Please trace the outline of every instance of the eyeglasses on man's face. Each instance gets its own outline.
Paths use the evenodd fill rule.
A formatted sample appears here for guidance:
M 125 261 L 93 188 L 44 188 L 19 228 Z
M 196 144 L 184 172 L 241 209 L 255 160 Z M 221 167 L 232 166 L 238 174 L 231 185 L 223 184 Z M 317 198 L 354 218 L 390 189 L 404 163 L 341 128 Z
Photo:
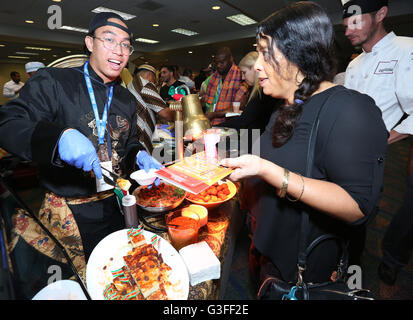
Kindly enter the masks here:
M 118 43 L 115 39 L 109 36 L 106 36 L 102 38 L 94 36 L 92 37 L 99 40 L 103 41 L 103 45 L 106 49 L 114 51 L 118 45 L 120 45 L 121 51 L 126 54 L 130 55 L 132 54 L 134 50 L 133 46 L 131 46 L 129 42 L 122 42 Z

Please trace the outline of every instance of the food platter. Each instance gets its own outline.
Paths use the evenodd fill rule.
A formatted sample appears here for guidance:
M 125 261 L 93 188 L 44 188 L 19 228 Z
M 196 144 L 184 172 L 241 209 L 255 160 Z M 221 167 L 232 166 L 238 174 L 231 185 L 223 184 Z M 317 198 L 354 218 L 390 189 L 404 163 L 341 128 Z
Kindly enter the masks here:
M 159 186 L 151 185 L 153 186 L 149 189 L 145 186 L 141 186 L 137 188 L 133 191 L 133 194 L 136 198 L 137 205 L 143 209 L 150 212 L 163 212 L 172 210 L 179 206 L 185 199 L 187 195 L 187 192 L 179 188 L 162 181 Z
M 224 182 L 221 181 L 217 184 L 225 184 L 227 185 L 229 190 L 229 194 L 225 196 L 226 197 L 222 200 L 210 201 L 207 202 L 194 200 L 194 195 L 190 194 L 187 196 L 187 200 L 195 204 L 201 205 L 209 209 L 215 208 L 234 197 L 237 192 L 237 189 L 234 183 L 229 180 L 227 180 Z
M 86 275 L 86 285 L 91 298 L 94 300 L 104 300 L 104 292 L 106 287 L 112 282 L 113 278 L 112 272 L 122 267 L 125 264 L 123 258 L 132 248 L 128 240 L 127 233 L 129 229 L 123 229 L 110 234 L 99 242 L 99 244 L 94 248 L 87 264 Z M 184 300 L 188 298 L 189 288 L 189 278 L 185 264 L 179 254 L 168 241 L 160 237 L 157 249 L 162 256 L 163 261 L 172 269 L 169 279 L 170 285 L 165 288 L 168 295 L 168 299 L 177 300 Z M 147 244 L 151 243 L 151 239 L 155 234 L 149 231 L 143 230 L 143 234 Z

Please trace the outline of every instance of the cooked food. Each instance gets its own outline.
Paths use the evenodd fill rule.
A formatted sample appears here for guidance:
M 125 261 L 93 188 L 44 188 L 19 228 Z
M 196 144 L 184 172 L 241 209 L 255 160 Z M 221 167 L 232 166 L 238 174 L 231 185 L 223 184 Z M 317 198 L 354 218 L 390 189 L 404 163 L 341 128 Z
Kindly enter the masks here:
M 165 287 L 172 285 L 168 280 L 172 270 L 163 260 L 161 256 L 152 244 L 144 243 L 138 240 L 144 236 L 140 233 L 136 233 L 136 229 L 132 229 L 128 231 L 128 236 L 132 245 L 132 249 L 123 258 L 124 262 L 124 266 L 118 270 L 112 271 L 113 281 L 105 289 L 103 293 L 106 300 L 158 300 L 169 299 Z
M 147 188 L 147 186 L 142 186 L 138 193 L 136 194 L 137 202 L 140 206 L 145 207 L 166 207 L 171 206 L 184 198 L 186 194 L 184 190 L 161 182 L 158 186 L 152 186 L 151 188 Z
M 198 194 L 191 194 L 187 197 L 190 201 L 191 200 L 203 203 L 213 203 L 217 202 L 224 201 L 229 197 L 230 193 L 229 187 L 228 187 L 227 183 L 224 183 L 220 185 L 217 183 L 214 184 L 207 189 Z
M 128 191 L 131 186 L 131 185 L 130 181 L 122 178 L 118 178 L 116 182 L 121 189 L 125 191 Z
M 134 228 L 128 230 L 127 234 L 129 242 L 132 244 L 132 247 L 137 248 L 141 246 L 142 245 L 146 244 L 146 241 L 143 235 L 143 227 L 141 223 L 136 229 Z

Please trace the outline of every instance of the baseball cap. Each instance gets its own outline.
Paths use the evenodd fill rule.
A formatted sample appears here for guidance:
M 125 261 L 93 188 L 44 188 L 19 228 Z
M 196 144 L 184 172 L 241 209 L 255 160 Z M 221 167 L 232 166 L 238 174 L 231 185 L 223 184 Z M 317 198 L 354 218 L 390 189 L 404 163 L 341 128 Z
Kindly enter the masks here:
M 343 19 L 346 18 L 353 16 L 353 15 L 369 13 L 378 11 L 380 9 L 384 6 L 388 6 L 388 0 L 342 0 L 343 10 Z
M 34 72 L 41 68 L 43 68 L 46 66 L 41 62 L 29 62 L 25 64 L 26 73 Z
M 153 72 L 156 76 L 156 69 L 152 66 L 147 64 L 143 64 L 137 67 L 137 71 L 143 70 L 147 70 Z
M 115 13 L 111 12 L 102 12 L 95 15 L 90 22 L 89 26 L 88 35 L 93 35 L 94 31 L 99 28 L 103 26 L 113 26 L 118 28 L 124 31 L 129 34 L 130 38 L 131 42 L 133 38 L 132 32 L 126 27 L 115 22 L 109 21 L 108 20 L 108 19 L 113 18 L 119 19 L 120 20 L 126 24 L 125 20 L 119 15 Z

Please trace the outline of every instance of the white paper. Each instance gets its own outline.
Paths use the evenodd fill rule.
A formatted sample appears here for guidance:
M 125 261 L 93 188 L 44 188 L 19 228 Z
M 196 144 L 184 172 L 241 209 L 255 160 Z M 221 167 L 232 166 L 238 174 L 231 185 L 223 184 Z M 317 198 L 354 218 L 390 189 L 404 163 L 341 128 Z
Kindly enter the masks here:
M 187 268 L 191 285 L 195 285 L 204 281 L 215 279 L 219 279 L 221 271 L 220 266 L 220 262 L 212 250 L 209 246 L 205 241 L 202 241 L 197 243 L 187 246 L 179 250 L 179 254 L 180 254 Z

